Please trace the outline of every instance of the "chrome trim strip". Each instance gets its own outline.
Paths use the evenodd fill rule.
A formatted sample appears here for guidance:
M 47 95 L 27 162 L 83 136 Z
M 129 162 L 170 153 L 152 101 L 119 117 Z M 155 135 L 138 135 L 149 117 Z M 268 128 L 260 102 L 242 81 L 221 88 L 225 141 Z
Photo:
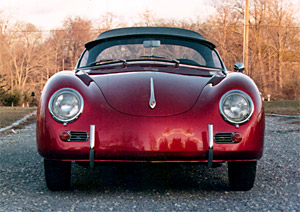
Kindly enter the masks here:
M 210 124 L 208 126 L 208 142 L 209 146 L 208 155 L 208 168 L 211 168 L 212 167 L 213 155 L 213 126 L 214 125 Z
M 154 90 L 154 86 L 153 79 L 151 76 L 150 81 L 150 91 L 151 89 L 150 93 L 151 91 L 150 96 L 149 105 L 151 109 L 154 109 L 156 105 L 156 102 L 154 92 L 155 94 Z
M 209 140 L 209 148 L 213 148 L 213 125 L 211 124 L 208 125 Z
M 94 155 L 95 139 L 95 125 L 90 125 L 90 153 L 89 157 L 90 163 L 90 167 L 93 168 L 94 166 L 94 161 L 95 153 Z
M 127 61 L 126 64 L 129 65 L 140 65 L 138 64 L 145 65 L 149 64 L 158 65 L 171 65 L 175 63 L 175 66 L 178 64 L 173 61 L 150 61 L 146 60 L 148 61 Z M 116 62 L 118 63 L 109 64 L 105 64 L 100 66 L 84 67 L 80 67 L 80 70 L 86 70 L 86 73 L 90 74 L 91 73 L 101 73 L 101 71 L 92 71 L 90 70 L 104 68 L 109 68 L 115 66 L 121 65 L 124 63 L 122 62 Z M 213 72 L 224 72 L 224 70 L 219 68 L 215 68 L 200 66 L 196 66 L 185 64 L 179 64 L 182 67 L 197 69 L 201 69 Z
M 220 56 L 219 52 L 215 49 L 214 49 L 218 56 L 220 61 L 221 61 L 223 68 L 223 72 L 222 70 L 223 74 L 227 75 L 228 73 L 227 69 L 221 57 Z

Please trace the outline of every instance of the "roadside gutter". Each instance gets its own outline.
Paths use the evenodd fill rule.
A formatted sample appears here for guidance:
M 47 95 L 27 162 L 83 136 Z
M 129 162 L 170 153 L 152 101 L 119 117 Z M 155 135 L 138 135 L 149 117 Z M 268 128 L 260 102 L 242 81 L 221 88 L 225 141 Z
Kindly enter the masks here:
M 269 114 L 267 113 L 264 115 L 269 116 L 278 117 L 287 118 L 296 119 L 300 119 L 300 116 L 286 115 L 273 114 Z
M 2 128 L 0 128 L 0 132 L 3 132 L 19 125 L 23 122 L 24 122 L 29 118 L 37 113 L 37 111 L 33 111 L 33 112 L 25 116 L 21 119 L 15 122 L 9 126 Z

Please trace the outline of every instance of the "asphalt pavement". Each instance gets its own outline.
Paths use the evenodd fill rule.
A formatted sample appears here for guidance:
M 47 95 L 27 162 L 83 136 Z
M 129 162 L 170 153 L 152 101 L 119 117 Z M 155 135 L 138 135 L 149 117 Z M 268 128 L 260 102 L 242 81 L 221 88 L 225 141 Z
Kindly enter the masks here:
M 292 212 L 300 211 L 300 119 L 286 119 L 275 117 L 266 117 L 265 149 L 263 158 L 258 162 L 256 181 L 253 189 L 246 192 L 237 192 L 229 190 L 226 164 L 218 168 L 212 169 L 196 164 L 189 165 L 141 164 L 136 165 L 122 164 L 99 166 L 94 169 L 86 168 L 73 164 L 71 190 L 63 192 L 52 192 L 47 189 L 44 179 L 43 166 L 43 160 L 37 153 L 35 139 L 35 123 L 29 124 L 22 129 L 18 129 L 13 132 L 0 135 L 0 211 L 44 211 L 122 211 L 126 212 L 133 211 L 247 211 L 265 211 Z

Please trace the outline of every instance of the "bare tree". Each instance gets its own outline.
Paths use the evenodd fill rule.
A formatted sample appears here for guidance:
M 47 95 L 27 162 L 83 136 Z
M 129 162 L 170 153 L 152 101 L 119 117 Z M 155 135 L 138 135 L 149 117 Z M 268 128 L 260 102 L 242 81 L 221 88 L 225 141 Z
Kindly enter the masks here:
M 43 33 L 32 24 L 18 22 L 13 24 L 0 11 L 0 72 L 2 84 L 2 91 L 13 90 L 19 90 L 25 93 L 29 89 L 40 91 L 48 79 L 54 74 L 62 70 L 72 70 L 84 48 L 85 43 L 96 38 L 97 34 L 113 28 L 128 26 L 122 17 L 108 12 L 95 21 L 87 20 L 80 17 L 68 18 L 60 28 L 52 30 L 47 37 L 43 37 Z M 246 73 L 252 77 L 263 94 L 271 94 L 280 98 L 299 99 L 300 65 L 300 36 L 299 19 L 294 18 L 293 6 L 290 2 L 283 0 L 252 0 L 250 4 L 250 38 L 249 42 L 250 64 Z M 244 0 L 216 0 L 211 1 L 218 12 L 203 22 L 199 13 L 199 20 L 183 20 L 158 18 L 153 11 L 146 10 L 140 14 L 133 26 L 163 26 L 184 28 L 199 32 L 207 39 L 215 43 L 228 69 L 231 70 L 234 63 L 242 60 Z
M 283 95 L 287 91 L 284 91 L 286 86 L 290 87 L 291 84 L 295 85 L 299 84 L 296 80 L 299 80 L 299 68 L 297 69 L 297 55 L 299 55 L 299 47 L 297 47 L 297 39 L 299 43 L 299 30 L 296 26 L 295 18 L 293 16 L 293 11 L 291 5 L 285 3 L 281 0 L 263 0 L 261 1 L 254 1 L 252 28 L 252 63 L 252 69 L 254 73 L 253 77 L 258 83 L 263 93 L 273 93 L 279 96 Z M 290 94 L 295 98 L 297 94 L 295 93 L 296 87 L 294 86 L 293 92 L 291 92 L 291 88 L 288 88 Z M 299 66 L 299 59 L 298 61 L 298 68 Z
M 96 20 L 96 28 L 95 32 L 98 33 L 94 35 L 94 37 L 99 36 L 97 35 L 105 31 L 115 28 L 126 27 L 127 25 L 127 24 L 123 18 L 113 13 L 109 12 L 106 13 L 100 16 L 98 20 Z
M 139 14 L 139 21 L 138 21 L 133 25 L 136 26 L 145 26 L 143 27 L 150 26 L 156 26 L 158 21 L 158 20 L 155 15 L 154 12 L 148 9 L 146 9 L 146 10 Z
M 225 63 L 230 66 L 228 68 L 232 70 L 234 63 L 242 60 L 242 55 L 243 47 L 242 49 L 243 39 L 243 15 L 238 7 L 240 5 L 239 1 L 227 0 L 223 1 L 219 0 L 214 2 L 214 6 L 217 10 L 217 14 L 211 17 L 204 25 L 205 29 L 203 30 L 207 33 L 207 38 L 216 44 L 223 59 Z
M 284 95 L 289 94 L 291 98 L 299 98 L 299 78 L 300 74 L 299 63 L 299 56 L 300 52 L 299 44 L 300 38 L 296 20 L 293 14 L 292 5 L 282 0 L 254 0 L 251 5 L 250 10 L 250 46 L 249 50 L 250 54 L 250 66 L 246 73 L 252 77 L 259 87 L 263 94 L 269 93 L 280 98 Z M 241 60 L 242 40 L 243 0 L 227 0 L 223 1 L 214 1 L 214 5 L 218 13 L 203 25 L 208 38 L 217 44 L 220 53 L 226 64 L 233 64 L 234 61 Z
M 7 57 L 3 64 L 6 68 L 6 77 L 10 79 L 10 83 L 9 84 L 12 89 L 18 89 L 23 93 L 26 89 L 26 84 L 29 78 L 40 66 L 40 55 L 37 49 L 39 47 L 41 40 L 41 33 L 36 29 L 34 25 L 21 23 L 19 21 L 14 27 L 15 31 L 11 31 L 12 33 L 6 35 L 6 38 L 2 40 L 2 44 L 5 48 L 5 52 L 7 55 Z
M 64 55 L 66 56 L 65 59 L 65 69 L 72 69 L 75 67 L 77 60 L 84 48 L 84 44 L 92 39 L 91 34 L 92 24 L 90 20 L 86 20 L 80 17 L 77 17 L 73 18 L 67 18 L 64 23 L 63 27 L 65 31 L 64 43 L 65 43 Z

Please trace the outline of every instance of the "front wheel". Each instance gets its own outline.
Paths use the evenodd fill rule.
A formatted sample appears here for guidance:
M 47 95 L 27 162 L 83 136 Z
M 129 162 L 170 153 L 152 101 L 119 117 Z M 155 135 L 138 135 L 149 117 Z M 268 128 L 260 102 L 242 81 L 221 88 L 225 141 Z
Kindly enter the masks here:
M 255 179 L 256 173 L 257 162 L 255 161 L 239 161 L 237 162 L 228 162 L 228 174 L 230 187 L 232 190 L 241 191 L 247 191 L 251 189 L 253 187 Z
M 48 188 L 53 191 L 61 191 L 69 189 L 71 180 L 71 162 L 69 161 L 60 161 L 50 160 L 44 159 L 44 167 L 46 183 Z

